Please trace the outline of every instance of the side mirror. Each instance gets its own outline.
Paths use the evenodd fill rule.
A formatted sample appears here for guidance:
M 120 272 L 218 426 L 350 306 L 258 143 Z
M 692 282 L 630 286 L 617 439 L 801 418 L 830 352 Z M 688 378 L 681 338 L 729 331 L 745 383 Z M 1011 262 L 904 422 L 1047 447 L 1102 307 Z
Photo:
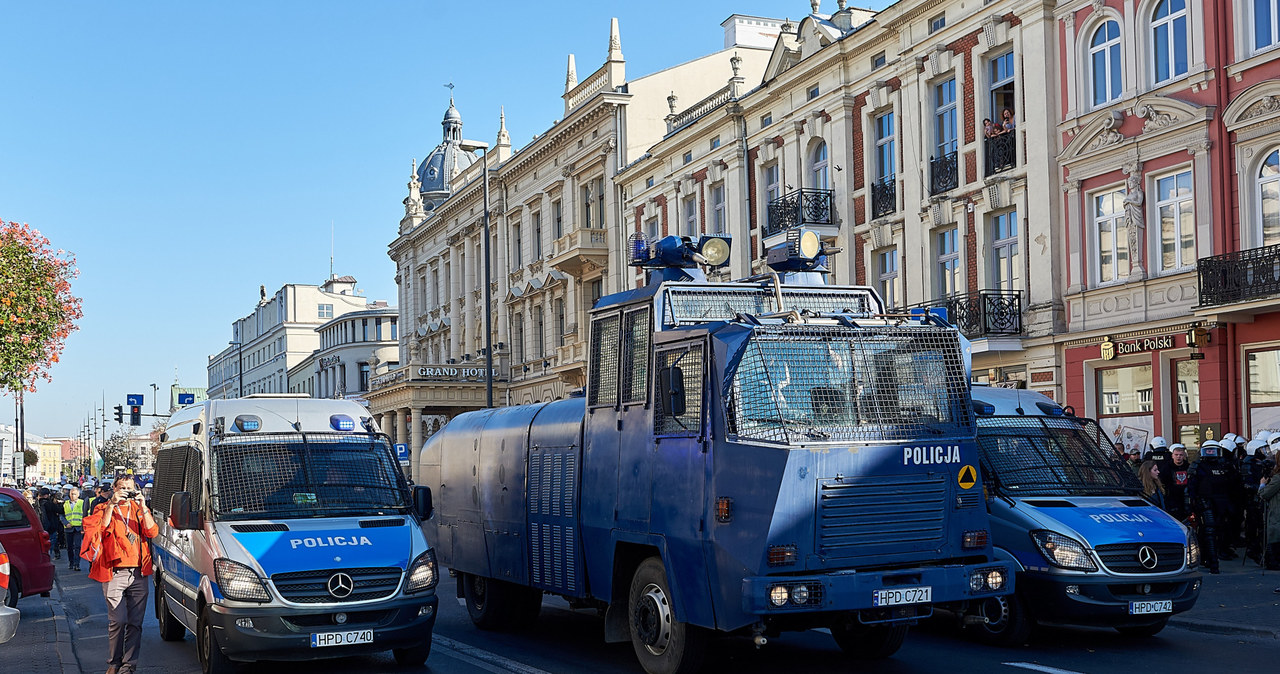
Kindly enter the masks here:
M 169 513 L 169 523 L 171 527 L 180 530 L 194 530 L 199 528 L 200 513 L 194 510 L 190 492 L 182 491 L 171 494 Z
M 661 412 L 666 416 L 681 416 L 685 414 L 686 408 L 686 399 L 683 374 L 680 367 L 673 365 L 659 370 L 659 398 L 658 402 Z
M 432 494 L 430 488 L 425 486 L 414 486 L 412 494 L 413 510 L 420 520 L 426 520 L 431 518 L 434 509 L 433 507 Z

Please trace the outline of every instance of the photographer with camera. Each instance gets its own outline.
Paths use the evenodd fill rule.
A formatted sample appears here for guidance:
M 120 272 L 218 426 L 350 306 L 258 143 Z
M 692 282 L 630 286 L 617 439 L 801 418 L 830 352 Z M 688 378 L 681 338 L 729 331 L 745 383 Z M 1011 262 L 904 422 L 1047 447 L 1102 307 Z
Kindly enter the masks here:
M 102 583 L 108 611 L 108 674 L 132 674 L 136 671 L 141 641 L 141 631 L 149 591 L 147 578 L 153 571 L 149 539 L 158 534 L 158 528 L 132 476 L 124 475 L 115 480 L 110 498 L 94 508 L 93 513 L 83 520 L 84 538 L 80 554 L 91 561 L 89 577 Z

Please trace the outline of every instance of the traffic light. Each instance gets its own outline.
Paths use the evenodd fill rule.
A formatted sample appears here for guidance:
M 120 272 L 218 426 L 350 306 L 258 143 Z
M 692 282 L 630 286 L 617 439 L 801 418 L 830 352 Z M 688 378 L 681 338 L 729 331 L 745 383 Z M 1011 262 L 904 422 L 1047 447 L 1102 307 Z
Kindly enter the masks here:
M 123 422 L 123 411 L 121 405 L 117 405 L 114 408 L 115 420 L 118 424 Z
M 132 426 L 140 426 L 141 422 L 141 406 L 137 405 L 131 405 L 129 408 L 129 424 Z

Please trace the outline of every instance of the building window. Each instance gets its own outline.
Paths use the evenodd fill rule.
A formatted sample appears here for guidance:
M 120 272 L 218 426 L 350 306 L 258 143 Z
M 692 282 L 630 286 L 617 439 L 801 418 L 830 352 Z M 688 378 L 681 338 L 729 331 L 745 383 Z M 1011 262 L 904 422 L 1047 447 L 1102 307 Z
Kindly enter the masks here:
M 432 269 L 431 273 L 432 275 L 432 281 L 431 285 L 434 301 L 432 306 L 438 306 L 441 302 L 439 275 L 439 269 Z
M 1151 364 L 1098 370 L 1096 374 L 1097 407 L 1099 424 L 1111 437 L 1118 450 L 1128 453 L 1140 455 L 1145 449 L 1152 433 L 1153 389 L 1153 374 Z
M 519 364 L 525 362 L 524 333 L 524 323 L 523 314 L 517 312 L 512 319 L 512 360 L 513 364 Z
M 1280 0 L 1252 0 L 1254 33 L 1254 50 L 1260 50 L 1273 46 L 1280 41 Z
M 781 196 L 780 189 L 780 175 L 779 164 L 776 162 L 763 167 L 763 179 L 766 204 L 773 202 Z
M 929 19 L 929 33 L 932 34 L 944 28 L 946 24 L 945 14 L 941 14 Z
M 763 128 L 770 126 L 773 122 L 772 113 L 764 114 L 760 119 L 760 127 Z
M 682 157 L 683 164 L 687 165 L 687 164 L 691 163 L 692 159 L 692 155 L 691 151 L 686 151 Z
M 1160 271 L 1173 271 L 1196 267 L 1194 202 L 1191 170 L 1187 170 L 1157 178 L 1155 182 L 1156 190 L 1156 209 L 1160 230 Z
M 1259 430 L 1280 428 L 1280 349 L 1250 351 L 1246 357 L 1248 384 L 1249 433 L 1255 433 Z
M 712 233 L 721 234 L 726 233 L 725 192 L 725 186 L 721 184 L 712 188 L 711 192 L 712 202 Z
M 398 340 L 398 325 L 396 316 L 390 319 L 390 340 Z
M 512 271 L 518 270 L 522 265 L 522 241 L 521 228 L 519 224 L 511 226 L 511 250 L 510 254 L 511 258 Z
M 361 341 L 369 341 L 369 328 L 368 319 L 362 319 L 362 332 Z
M 375 337 L 376 341 L 383 341 L 383 321 L 380 317 L 379 319 L 375 319 Z
M 951 78 L 935 86 L 935 118 L 936 156 L 940 158 L 948 156 L 957 151 L 957 122 L 955 84 L 955 79 Z
M 369 390 L 369 383 L 371 371 L 370 365 L 367 363 L 359 363 L 359 391 L 364 392 Z
M 563 298 L 556 298 L 553 303 L 553 309 L 555 313 L 555 343 L 557 347 L 563 346 L 565 342 L 566 322 L 566 316 Z
M 656 241 L 658 239 L 660 232 L 660 220 L 658 216 L 653 216 L 646 221 L 645 226 L 645 235 L 650 242 Z
M 698 230 L 696 197 L 691 195 L 682 202 L 683 222 L 683 230 L 681 234 L 687 236 L 695 236 Z
M 990 61 L 990 71 L 991 81 L 990 90 L 992 119 L 998 124 L 1008 124 L 1016 108 L 1015 85 L 1015 71 L 1014 54 L 1011 50 L 995 58 Z M 1005 118 L 1004 111 L 1010 111 L 1009 119 Z M 1005 131 L 1011 130 L 1006 126 Z
M 333 304 L 318 304 L 318 310 L 317 314 L 318 318 L 333 318 Z
M 807 94 L 807 100 L 811 100 L 815 99 L 819 96 L 820 92 L 820 88 L 817 84 L 808 89 Z
M 883 250 L 876 254 L 878 279 L 880 294 L 887 308 L 897 307 L 899 270 L 898 263 L 898 252 L 896 247 Z
M 871 66 L 873 70 L 880 68 L 886 65 L 887 61 L 886 57 L 886 53 L 882 51 L 874 55 L 871 60 Z
M 532 218 L 533 232 L 532 230 L 533 259 L 537 260 L 541 259 L 543 254 L 542 247 L 542 234 L 541 217 L 540 212 L 534 212 Z
M 1280 244 L 1280 149 L 1270 153 L 1263 162 L 1258 174 L 1258 191 L 1257 196 L 1260 209 L 1258 223 L 1253 234 L 1258 245 L 1265 246 Z
M 1092 195 L 1092 212 L 1093 227 L 1097 248 L 1097 283 L 1107 283 L 1119 280 L 1122 275 L 1126 275 L 1129 267 L 1128 235 L 1123 204 L 1125 192 L 1122 188 Z
M 991 216 L 991 237 L 993 253 L 992 284 L 993 289 L 1005 291 L 1015 291 L 1020 289 L 1020 276 L 1018 226 L 1018 215 L 1016 211 L 1010 211 Z
M 953 227 L 939 231 L 936 235 L 937 270 L 938 274 L 937 288 L 939 298 L 961 293 L 961 279 L 960 258 L 958 244 L 958 227 Z
M 1186 0 L 1161 0 L 1156 6 L 1152 19 L 1152 35 L 1154 51 L 1155 79 L 1157 84 L 1187 73 L 1188 68 L 1188 41 Z
M 888 112 L 875 118 L 875 138 L 876 146 L 875 150 L 876 172 L 877 178 L 889 178 L 896 175 L 895 152 L 895 138 L 894 113 Z
M 712 151 L 720 147 L 721 141 L 720 136 L 717 135 L 711 139 L 709 144 Z
M 557 240 L 563 235 L 563 219 L 562 202 L 558 200 L 554 200 L 551 205 L 553 221 L 553 235 Z
M 532 327 L 535 335 L 532 359 L 540 359 L 544 358 L 544 339 L 545 339 L 543 310 L 540 306 L 533 309 L 533 323 Z
M 814 147 L 811 153 L 811 168 L 810 172 L 811 184 L 814 189 L 826 190 L 830 188 L 829 175 L 828 146 L 824 141 L 819 141 Z
M 589 282 L 589 295 L 592 305 L 600 299 L 601 299 L 603 292 L 603 284 L 602 280 L 599 279 Z
M 1121 74 L 1121 48 L 1119 23 L 1109 19 L 1096 29 L 1091 40 L 1089 53 L 1092 84 L 1092 99 L 1095 106 L 1103 105 L 1119 98 L 1121 94 L 1122 79 Z
M 654 178 L 651 176 L 646 179 L 645 184 L 646 189 L 651 188 L 654 186 Z

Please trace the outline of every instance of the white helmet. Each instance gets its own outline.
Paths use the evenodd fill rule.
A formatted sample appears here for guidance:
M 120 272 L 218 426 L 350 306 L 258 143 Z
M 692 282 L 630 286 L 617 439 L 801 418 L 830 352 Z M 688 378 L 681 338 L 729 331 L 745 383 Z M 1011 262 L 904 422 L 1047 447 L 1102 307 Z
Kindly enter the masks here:
M 1280 432 L 1272 434 L 1268 442 L 1270 446 L 1273 450 L 1279 448 L 1280 448 Z
M 1273 432 L 1269 430 L 1263 430 L 1256 433 L 1254 437 L 1255 440 L 1259 440 L 1265 443 L 1269 442 L 1273 436 Z
M 1151 448 L 1156 449 L 1168 449 L 1168 444 L 1166 440 L 1163 436 L 1157 436 L 1152 439 L 1150 444 Z
M 1186 446 L 1182 443 L 1175 443 L 1170 446 L 1170 451 L 1186 451 Z
M 1217 444 L 1222 449 L 1224 454 L 1228 452 L 1234 452 L 1238 445 L 1237 440 L 1238 436 L 1234 434 L 1229 434 L 1223 437 Z
M 1255 438 L 1246 444 L 1246 455 L 1256 455 L 1262 457 L 1266 444 L 1263 440 Z
M 1211 439 L 1203 442 L 1200 447 L 1200 455 L 1203 457 L 1216 457 L 1220 456 L 1220 451 L 1222 447 L 1219 441 L 1212 440 Z

